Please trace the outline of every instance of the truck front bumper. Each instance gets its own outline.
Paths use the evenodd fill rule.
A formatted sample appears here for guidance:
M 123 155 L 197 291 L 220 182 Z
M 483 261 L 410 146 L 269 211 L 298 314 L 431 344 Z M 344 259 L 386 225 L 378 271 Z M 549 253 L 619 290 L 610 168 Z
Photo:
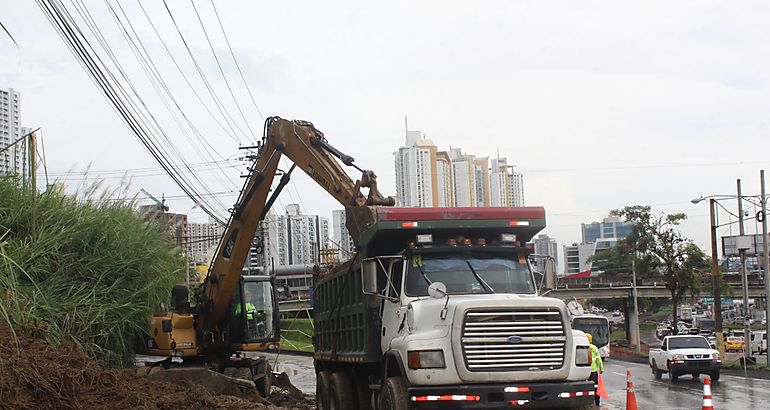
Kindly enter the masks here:
M 412 409 L 494 409 L 511 407 L 522 408 L 536 408 L 575 407 L 594 403 L 595 387 L 591 380 L 578 382 L 529 383 L 503 384 L 486 384 L 439 386 L 413 386 L 408 389 L 408 397 Z
M 721 368 L 721 362 L 716 362 L 709 360 L 689 360 L 682 363 L 672 362 L 670 365 L 670 371 L 678 374 L 699 373 L 707 374 L 713 371 L 719 371 Z

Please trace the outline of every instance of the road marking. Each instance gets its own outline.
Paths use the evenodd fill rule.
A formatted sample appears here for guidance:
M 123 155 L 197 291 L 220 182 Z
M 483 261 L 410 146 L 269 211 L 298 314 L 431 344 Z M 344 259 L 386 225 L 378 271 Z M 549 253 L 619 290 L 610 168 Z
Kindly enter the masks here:
M 617 372 L 611 372 L 614 374 L 621 376 L 625 376 L 625 374 Z

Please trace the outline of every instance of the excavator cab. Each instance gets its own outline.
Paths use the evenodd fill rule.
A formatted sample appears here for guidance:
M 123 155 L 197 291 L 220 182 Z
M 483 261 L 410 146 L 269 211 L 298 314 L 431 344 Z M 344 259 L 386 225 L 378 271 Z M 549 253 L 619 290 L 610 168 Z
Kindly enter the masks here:
M 269 276 L 262 276 L 250 275 L 241 277 L 240 283 L 233 297 L 230 314 L 229 329 L 231 347 L 236 350 L 251 351 L 266 350 L 272 348 L 276 348 L 280 340 L 280 333 L 279 314 L 277 306 L 277 300 L 273 284 Z

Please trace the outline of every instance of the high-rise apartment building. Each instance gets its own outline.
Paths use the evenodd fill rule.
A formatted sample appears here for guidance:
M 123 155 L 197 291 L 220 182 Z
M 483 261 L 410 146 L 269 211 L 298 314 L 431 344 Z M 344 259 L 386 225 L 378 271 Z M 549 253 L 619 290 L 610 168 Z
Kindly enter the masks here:
M 558 259 L 558 247 L 557 243 L 555 239 L 550 237 L 546 234 L 541 234 L 532 240 L 534 247 L 535 254 L 542 255 L 546 255 L 552 257 L 558 266 L 559 257 Z
M 343 262 L 349 260 L 355 251 L 355 246 L 352 238 L 346 226 L 346 211 L 344 210 L 334 210 L 332 219 L 333 221 L 333 242 L 332 247 L 339 250 L 337 253 L 339 260 Z
M 523 176 L 515 171 L 515 167 L 507 164 L 507 158 L 496 158 L 491 160 L 490 181 L 490 202 L 491 206 L 509 207 L 517 207 L 524 206 L 524 197 Z
M 477 158 L 476 156 L 468 154 L 463 154 L 460 148 L 451 148 L 448 154 L 451 161 L 452 171 L 452 178 L 455 197 L 455 206 L 460 207 L 474 207 L 489 206 L 489 180 L 488 157 Z
M 210 264 L 212 257 L 224 233 L 224 226 L 210 217 L 208 221 L 204 223 L 190 222 L 188 224 L 189 239 L 188 244 L 188 258 L 193 263 Z
M 0 152 L 0 175 L 21 174 L 23 168 L 22 164 L 25 159 L 25 152 L 26 145 L 22 142 L 15 144 L 14 143 L 22 137 L 20 98 L 20 93 L 12 88 L 6 90 L 0 89 Z M 10 144 L 14 144 L 11 148 L 6 149 Z
M 261 228 L 262 263 L 266 267 L 288 265 L 313 265 L 320 263 L 320 249 L 327 246 L 329 235 L 329 224 L 328 219 L 317 215 L 309 215 L 301 214 L 299 204 L 288 204 L 284 215 L 268 214 L 263 221 Z
M 434 188 L 437 184 L 436 179 L 436 146 L 429 140 L 425 139 L 421 131 L 408 131 L 405 146 L 399 148 L 395 155 L 395 162 L 397 193 L 397 201 L 399 206 L 414 207 L 434 207 Z
M 420 131 L 407 131 L 405 144 L 395 152 L 396 196 L 398 206 L 415 207 L 453 207 L 524 206 L 523 176 L 515 171 L 513 166 L 507 164 L 506 158 L 499 158 L 492 160 L 492 169 L 488 157 L 478 157 L 474 155 L 464 154 L 460 148 L 451 148 L 447 151 L 438 151 L 437 146 Z
M 437 207 L 451 207 L 455 206 L 454 195 L 454 187 L 452 176 L 452 169 L 451 160 L 448 153 L 445 151 L 439 151 L 436 155 L 436 175 Z

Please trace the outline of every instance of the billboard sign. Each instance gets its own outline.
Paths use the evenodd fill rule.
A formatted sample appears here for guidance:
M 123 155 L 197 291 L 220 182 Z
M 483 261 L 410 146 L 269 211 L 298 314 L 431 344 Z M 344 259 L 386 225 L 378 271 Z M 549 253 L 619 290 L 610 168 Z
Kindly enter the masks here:
M 757 256 L 762 254 L 762 234 L 753 234 L 755 235 L 731 236 L 726 236 L 722 237 L 722 252 L 724 256 L 738 256 L 741 248 L 746 249 L 746 256 Z

